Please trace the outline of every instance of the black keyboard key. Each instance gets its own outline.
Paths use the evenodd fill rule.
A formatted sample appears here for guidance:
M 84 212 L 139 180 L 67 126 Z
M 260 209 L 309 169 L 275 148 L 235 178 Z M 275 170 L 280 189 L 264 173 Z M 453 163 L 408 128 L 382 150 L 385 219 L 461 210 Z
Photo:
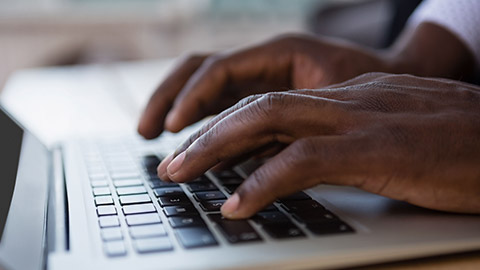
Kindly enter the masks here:
M 148 214 L 144 214 L 130 215 L 126 217 L 126 223 L 130 226 L 142 225 L 153 224 L 161 223 L 161 220 L 157 213 L 150 213 Z
M 277 207 L 273 204 L 271 204 L 265 207 L 265 208 L 261 210 L 262 212 L 271 211 L 278 211 Z
M 198 212 L 193 205 L 184 205 L 180 206 L 168 206 L 163 208 L 163 210 L 166 216 L 168 217 L 177 216 L 192 215 L 196 215 L 200 214 Z
M 180 243 L 186 248 L 194 248 L 212 246 L 218 245 L 217 241 L 213 235 L 207 227 L 192 227 L 188 228 L 180 228 L 175 230 L 175 233 Z
M 142 161 L 143 165 L 147 172 L 154 173 L 158 172 L 157 171 L 158 164 L 162 161 L 156 156 L 153 155 L 143 156 Z
M 290 221 L 286 215 L 279 211 L 272 211 L 268 212 L 260 212 L 255 215 L 252 219 L 256 222 L 260 224 L 273 223 L 277 223 L 288 222 Z
M 313 234 L 320 235 L 332 234 L 343 233 L 354 232 L 354 230 L 349 226 L 345 223 L 339 220 L 333 220 L 324 222 L 307 223 L 307 227 Z
M 179 187 L 165 187 L 161 188 L 157 188 L 153 190 L 156 197 L 172 195 L 184 194 L 184 191 Z
M 321 204 L 314 200 L 306 200 L 304 201 L 287 201 L 283 202 L 283 208 L 289 212 L 295 213 L 300 211 L 304 212 L 315 211 L 324 209 L 324 208 Z
M 145 253 L 158 252 L 168 251 L 173 250 L 173 246 L 168 237 L 152 237 L 154 238 L 139 239 L 133 240 L 133 245 L 136 251 L 141 254 Z
M 189 216 L 182 216 L 172 217 L 168 218 L 170 224 L 173 228 L 192 227 L 200 227 L 205 226 L 205 224 L 202 218 L 198 215 L 193 215 Z
M 135 239 L 146 238 L 158 236 L 166 236 L 167 234 L 166 230 L 162 224 L 150 224 L 152 225 L 148 225 L 134 226 L 130 227 L 129 230 L 131 237 Z
M 198 181 L 200 182 L 195 182 L 187 183 L 188 190 L 192 192 L 207 191 L 215 191 L 219 189 L 211 182 L 209 181 Z
M 242 179 L 242 177 L 236 172 L 232 169 L 225 169 L 227 170 L 217 171 L 211 171 L 212 174 L 217 178 L 222 181 L 222 180 L 231 179 Z
M 300 237 L 304 237 L 305 235 L 296 225 L 291 222 L 283 222 L 279 223 L 266 223 L 262 225 L 262 227 L 272 238 L 279 239 L 289 238 Z
M 151 200 L 148 194 L 141 194 L 139 195 L 134 195 L 120 196 L 119 198 L 122 205 L 130 204 L 134 204 L 141 203 L 151 202 Z
M 200 202 L 200 206 L 201 206 L 203 210 L 207 212 L 220 211 L 221 206 L 224 204 L 226 200 L 211 200 L 209 201 L 204 201 Z
M 211 214 L 207 216 L 212 220 L 212 221 L 216 223 L 225 237 L 229 242 L 233 244 L 245 242 L 259 241 L 263 240 L 261 238 L 252 226 L 248 222 L 247 220 L 231 220 L 225 219 L 222 215 L 218 214 Z
M 147 191 L 144 186 L 135 186 L 131 187 L 121 187 L 116 189 L 117 193 L 119 196 L 126 195 L 143 194 L 147 193 Z
M 241 184 L 225 184 L 224 187 L 225 191 L 230 194 L 233 194 L 235 191 L 240 185 Z
M 290 195 L 279 199 L 279 201 L 283 202 L 284 201 L 289 201 L 306 200 L 311 200 L 311 197 L 304 192 L 297 192 L 295 193 Z
M 152 203 L 148 203 L 146 204 L 138 204 L 126 205 L 123 207 L 123 211 L 125 215 L 135 214 L 146 213 L 153 213 L 157 211 Z
M 320 209 L 316 211 L 299 211 L 294 213 L 293 216 L 296 220 L 302 223 L 307 223 L 322 222 L 326 221 L 337 220 L 338 218 L 332 213 L 325 209 Z
M 163 207 L 167 206 L 184 205 L 189 205 L 192 203 L 191 202 L 185 194 L 172 194 L 174 195 L 163 196 L 158 198 L 158 200 L 161 206 Z
M 149 184 L 152 189 L 158 188 L 173 187 L 180 187 L 179 184 L 171 182 L 167 182 L 160 180 L 152 180 L 154 181 L 149 181 Z
M 220 191 L 202 191 L 204 192 L 199 192 L 195 193 L 195 197 L 198 201 L 215 200 L 226 199 L 226 196 Z

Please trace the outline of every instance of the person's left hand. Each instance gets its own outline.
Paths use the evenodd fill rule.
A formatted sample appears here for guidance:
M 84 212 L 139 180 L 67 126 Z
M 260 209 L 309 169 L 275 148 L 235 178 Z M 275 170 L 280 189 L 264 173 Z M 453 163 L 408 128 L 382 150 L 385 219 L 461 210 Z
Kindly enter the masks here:
M 181 146 L 176 153 L 165 159 L 157 168 L 161 179 L 183 182 L 196 178 L 217 164 L 250 154 L 277 142 L 289 145 L 249 176 L 222 208 L 222 213 L 228 218 L 247 218 L 278 198 L 323 183 L 354 186 L 364 190 L 432 209 L 480 214 L 480 88 L 471 85 L 448 80 L 422 78 L 405 75 L 367 74 L 327 89 L 281 92 L 250 96 L 215 117 Z

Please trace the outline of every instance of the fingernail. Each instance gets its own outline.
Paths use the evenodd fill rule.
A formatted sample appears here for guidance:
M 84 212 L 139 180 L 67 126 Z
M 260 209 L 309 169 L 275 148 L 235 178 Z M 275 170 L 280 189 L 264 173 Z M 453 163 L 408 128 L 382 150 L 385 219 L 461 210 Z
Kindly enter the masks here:
M 184 160 L 185 159 L 186 151 L 184 151 L 181 153 L 176 157 L 173 160 L 168 166 L 167 168 L 167 172 L 169 176 L 172 176 L 177 173 L 180 168 L 181 167 Z
M 221 210 L 222 215 L 228 218 L 230 218 L 234 217 L 235 212 L 236 212 L 240 202 L 240 198 L 238 194 L 237 193 L 233 193 L 235 194 L 233 195 L 222 205 Z
M 162 160 L 162 162 L 158 165 L 157 170 L 157 174 L 161 180 L 168 181 L 169 181 L 168 175 L 167 172 L 167 167 L 171 162 L 173 157 L 173 153 L 172 153 Z

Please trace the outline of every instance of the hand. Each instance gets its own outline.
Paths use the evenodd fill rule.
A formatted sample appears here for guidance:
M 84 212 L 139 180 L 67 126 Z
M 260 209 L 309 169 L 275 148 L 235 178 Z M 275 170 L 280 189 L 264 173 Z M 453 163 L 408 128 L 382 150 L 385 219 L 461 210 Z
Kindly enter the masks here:
M 432 209 L 469 213 L 480 213 L 480 87 L 444 79 L 421 78 L 407 75 L 392 75 L 375 73 L 364 75 L 326 89 L 289 91 L 250 96 L 215 117 L 181 146 L 176 153 L 165 159 L 158 167 L 158 173 L 162 178 L 178 182 L 184 182 L 196 178 L 215 165 L 256 151 L 277 142 L 289 145 L 252 173 L 222 207 L 222 213 L 229 218 L 247 218 L 280 197 L 320 184 L 329 184 L 355 186 L 364 190 Z
M 349 79 L 368 71 L 381 70 L 382 63 L 378 57 L 364 49 L 343 43 L 337 43 L 323 39 L 306 36 L 297 35 L 277 38 L 262 44 L 239 50 L 208 55 L 196 55 L 187 57 L 178 65 L 158 88 L 150 100 L 139 123 L 138 132 L 147 138 L 154 138 L 162 132 L 164 126 L 169 130 L 175 132 L 211 114 L 216 114 L 249 95 L 281 90 L 322 87 Z

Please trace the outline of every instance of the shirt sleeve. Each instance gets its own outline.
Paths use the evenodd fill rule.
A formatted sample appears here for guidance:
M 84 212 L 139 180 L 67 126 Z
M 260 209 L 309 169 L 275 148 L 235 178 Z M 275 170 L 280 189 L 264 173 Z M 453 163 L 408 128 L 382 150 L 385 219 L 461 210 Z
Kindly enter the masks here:
M 475 63 L 477 74 L 480 69 L 480 0 L 424 0 L 414 12 L 407 23 L 407 27 L 415 27 L 424 22 L 430 22 L 441 26 L 453 33 L 469 48 L 475 58 Z

